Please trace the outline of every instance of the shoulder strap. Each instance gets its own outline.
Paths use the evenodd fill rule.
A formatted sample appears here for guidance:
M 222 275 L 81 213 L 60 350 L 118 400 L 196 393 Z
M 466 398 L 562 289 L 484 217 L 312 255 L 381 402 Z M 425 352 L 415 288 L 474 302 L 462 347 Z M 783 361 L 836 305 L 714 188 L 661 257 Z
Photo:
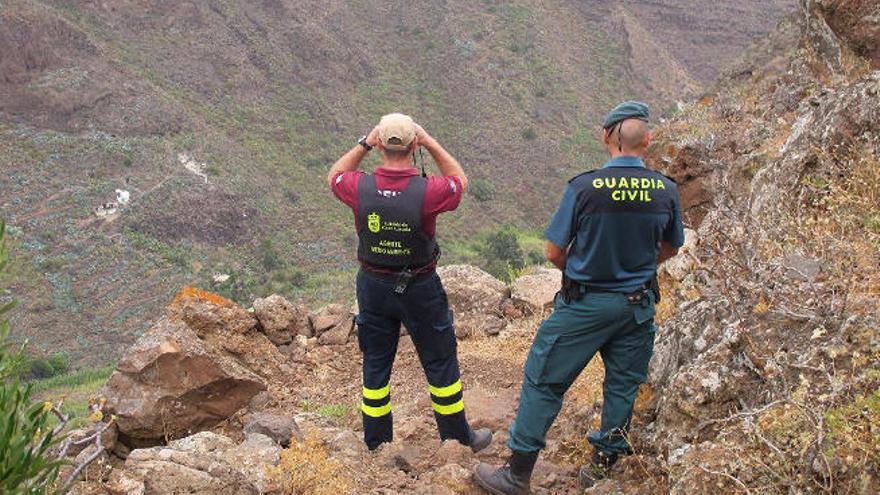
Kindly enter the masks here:
M 420 176 L 412 176 L 410 179 L 404 192 L 414 195 L 424 195 L 427 187 L 427 178 Z
M 360 197 L 363 198 L 365 194 L 374 194 L 376 190 L 376 177 L 372 174 L 366 174 L 361 177 L 358 183 L 358 192 Z

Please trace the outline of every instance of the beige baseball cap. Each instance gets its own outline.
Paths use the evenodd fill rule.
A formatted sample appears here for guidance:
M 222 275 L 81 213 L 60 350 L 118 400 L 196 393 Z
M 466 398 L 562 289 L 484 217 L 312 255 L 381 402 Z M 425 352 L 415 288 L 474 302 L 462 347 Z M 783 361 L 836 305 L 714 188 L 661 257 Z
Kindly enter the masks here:
M 414 139 L 416 134 L 414 120 L 410 117 L 400 113 L 392 113 L 382 117 L 379 124 L 379 139 L 385 149 L 401 151 L 407 150 Z

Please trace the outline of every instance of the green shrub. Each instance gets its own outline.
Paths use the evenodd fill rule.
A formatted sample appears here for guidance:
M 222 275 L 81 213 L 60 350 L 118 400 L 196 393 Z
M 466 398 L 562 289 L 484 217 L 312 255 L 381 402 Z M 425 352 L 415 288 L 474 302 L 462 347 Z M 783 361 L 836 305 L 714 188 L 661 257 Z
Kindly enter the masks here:
M 527 140 L 533 140 L 537 138 L 537 134 L 536 130 L 532 127 L 528 127 L 522 131 L 522 137 Z
M 44 379 L 52 377 L 56 374 L 49 360 L 45 358 L 34 358 L 29 361 L 27 377 L 31 379 Z
M 484 243 L 479 245 L 477 249 L 483 259 L 483 268 L 497 278 L 510 282 L 521 272 L 525 265 L 524 255 L 517 232 L 512 227 L 506 226 L 488 235 Z
M 41 380 L 64 374 L 68 372 L 70 368 L 69 357 L 64 353 L 56 353 L 50 356 L 29 359 L 23 367 L 24 377 L 29 380 Z
M 469 191 L 473 196 L 476 199 L 481 202 L 485 202 L 493 199 L 495 192 L 495 187 L 493 183 L 484 179 L 473 179 L 469 185 Z
M 50 418 L 51 404 L 32 403 L 31 387 L 20 382 L 19 376 L 25 356 L 25 345 L 12 345 L 9 339 L 9 327 L 6 316 L 15 304 L 11 302 L 0 305 L 0 419 L 0 493 L 13 495 L 38 494 L 54 492 L 59 469 L 62 462 L 51 458 L 49 451 L 58 441 L 54 430 L 46 426 Z M 0 221 L 0 275 L 6 267 L 8 256 L 4 240 L 5 224 Z
M 271 238 L 265 238 L 261 243 L 259 249 L 259 255 L 262 266 L 266 271 L 272 271 L 282 267 L 284 263 Z
M 52 355 L 48 358 L 49 365 L 51 365 L 55 375 L 59 375 L 67 373 L 70 369 L 70 361 L 69 357 L 66 353 L 60 352 Z

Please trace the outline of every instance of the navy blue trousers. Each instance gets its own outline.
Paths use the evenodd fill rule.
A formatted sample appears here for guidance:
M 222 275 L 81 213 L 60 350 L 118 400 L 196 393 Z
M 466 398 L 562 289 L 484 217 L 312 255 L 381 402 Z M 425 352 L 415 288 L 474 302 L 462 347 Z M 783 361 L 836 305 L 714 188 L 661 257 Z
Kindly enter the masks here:
M 403 295 L 394 294 L 394 281 L 362 270 L 358 275 L 356 284 L 359 312 L 357 318 L 359 347 L 363 355 L 363 391 L 362 412 L 365 442 L 370 450 L 393 440 L 393 420 L 390 389 L 390 378 L 399 340 L 401 322 L 407 328 L 427 378 L 434 413 L 441 440 L 454 439 L 466 445 L 470 444 L 471 430 L 466 420 L 453 320 L 446 294 L 439 277 L 435 273 L 423 276 L 413 281 Z

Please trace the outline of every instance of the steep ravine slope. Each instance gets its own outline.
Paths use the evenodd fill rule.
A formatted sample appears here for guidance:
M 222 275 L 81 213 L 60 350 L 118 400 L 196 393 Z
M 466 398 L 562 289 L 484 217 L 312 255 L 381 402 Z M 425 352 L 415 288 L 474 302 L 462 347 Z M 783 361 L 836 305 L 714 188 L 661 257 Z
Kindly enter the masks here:
M 880 67 L 876 61 L 878 1 L 804 0 L 799 17 L 782 28 L 731 70 L 705 99 L 687 106 L 679 117 L 659 131 L 651 163 L 679 180 L 697 233 L 687 271 L 665 280 L 673 287 L 664 308 L 670 316 L 659 333 L 649 382 L 657 397 L 640 440 L 645 451 L 658 455 L 671 493 L 876 493 L 880 488 L 878 430 L 880 418 L 880 225 Z
M 537 229 L 546 221 L 567 177 L 602 160 L 593 130 L 601 115 L 620 98 L 637 97 L 651 101 L 660 114 L 715 73 L 723 61 L 769 30 L 795 1 L 723 1 L 701 10 L 682 0 L 613 2 L 603 0 L 398 2 L 265 0 L 103 1 L 7 0 L 0 5 L 0 214 L 10 223 L 18 272 L 4 284 L 22 301 L 13 326 L 17 336 L 31 338 L 35 352 L 67 351 L 81 364 L 120 354 L 149 324 L 149 319 L 184 282 L 211 287 L 243 302 L 272 291 L 319 301 L 348 292 L 335 273 L 353 269 L 349 213 L 333 199 L 322 182 L 327 165 L 384 112 L 396 109 L 412 113 L 462 160 L 477 187 L 458 213 L 442 221 L 444 241 L 470 240 L 481 231 L 505 223 Z M 130 192 L 130 203 L 98 217 L 94 209 L 115 199 L 116 188 Z M 214 274 L 230 275 L 225 283 L 214 285 Z

